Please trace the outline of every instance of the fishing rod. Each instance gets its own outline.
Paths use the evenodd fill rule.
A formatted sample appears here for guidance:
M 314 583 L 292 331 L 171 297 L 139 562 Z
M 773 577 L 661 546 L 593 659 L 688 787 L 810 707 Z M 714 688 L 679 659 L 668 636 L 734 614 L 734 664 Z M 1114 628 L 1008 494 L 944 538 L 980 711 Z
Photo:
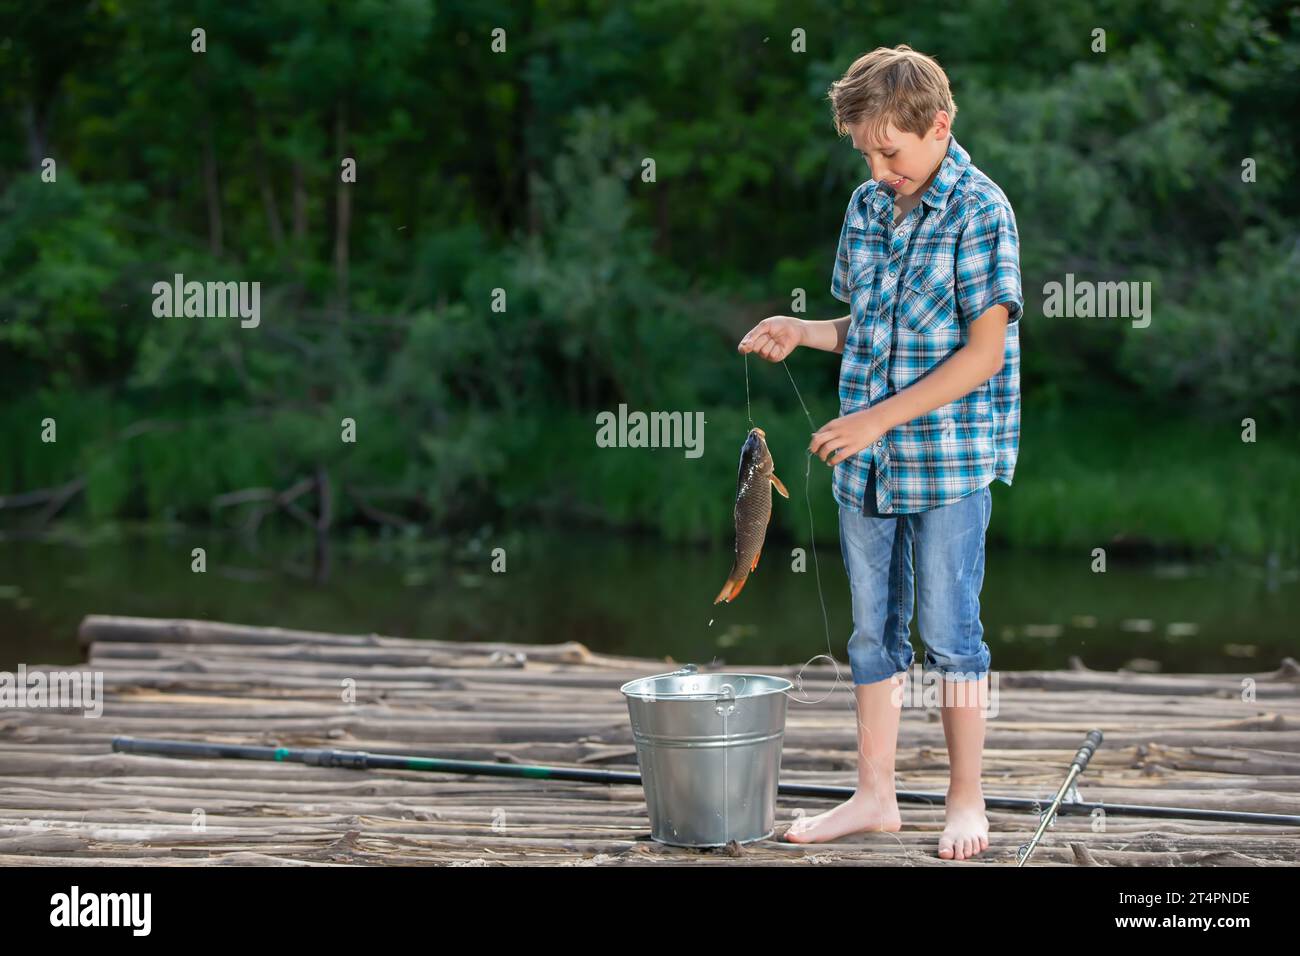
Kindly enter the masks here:
M 271 747 L 115 736 L 112 742 L 113 751 L 137 754 L 266 760 L 359 770 L 378 769 L 411 770 L 591 783 L 643 785 L 640 772 L 599 770 L 551 766 L 497 763 L 329 749 Z M 1058 812 L 1086 815 L 1097 809 L 1112 814 L 1233 822 L 1300 826 L 1300 815 L 1062 801 L 1057 808 Z M 849 798 L 856 792 L 854 787 L 810 784 L 778 784 L 778 794 L 791 797 Z M 1042 801 L 1026 798 L 985 796 L 986 808 L 1039 811 Z M 896 798 L 901 802 L 944 805 L 945 794 L 937 792 L 897 791 Z
M 1037 829 L 1029 843 L 1018 848 L 1017 853 L 1017 867 L 1023 866 L 1038 844 L 1047 826 L 1053 825 L 1058 811 L 1068 791 L 1075 797 L 1078 792 L 1072 790 L 1075 780 L 1085 770 L 1092 755 L 1103 740 L 1102 730 L 1095 729 L 1089 732 L 1083 744 L 1076 753 L 1065 779 L 1048 808 L 1040 814 L 1040 821 Z

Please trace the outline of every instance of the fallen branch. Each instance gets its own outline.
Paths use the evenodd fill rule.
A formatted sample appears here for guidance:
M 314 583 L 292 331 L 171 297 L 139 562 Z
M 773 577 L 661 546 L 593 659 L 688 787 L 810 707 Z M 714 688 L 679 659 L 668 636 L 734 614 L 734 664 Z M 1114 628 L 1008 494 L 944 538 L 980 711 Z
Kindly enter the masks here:
M 270 504 L 254 509 L 246 520 L 243 529 L 246 533 L 255 534 L 264 517 L 278 509 L 283 508 L 308 526 L 314 528 L 316 523 L 295 503 L 296 499 L 317 485 L 316 477 L 306 477 L 280 492 L 267 488 L 250 488 L 224 494 L 212 500 L 211 507 L 216 510 L 236 505 L 262 501 Z
M 375 522 L 403 528 L 418 525 L 418 522 L 414 522 L 371 505 L 354 486 L 345 484 L 345 491 L 356 504 L 358 508 L 364 516 Z
M 83 474 L 62 485 L 11 496 L 0 496 L 0 509 L 20 508 L 41 504 L 46 505 L 34 518 L 31 523 L 31 529 L 41 529 L 78 493 L 86 486 L 86 478 Z
M 86 476 L 80 476 L 64 486 L 59 492 L 36 517 L 34 523 L 35 527 L 43 527 L 78 493 L 86 486 Z
M 250 488 L 224 494 L 212 500 L 211 507 L 216 510 L 231 506 L 257 501 L 264 501 L 272 499 L 276 496 L 275 490 L 270 488 Z
M 130 424 L 115 434 L 90 446 L 90 457 L 96 457 L 109 447 L 123 443 L 141 435 L 158 431 L 169 431 L 192 427 L 198 424 L 225 423 L 269 417 L 270 409 L 256 408 L 249 410 L 242 410 L 195 420 L 172 421 L 159 419 L 144 419 Z M 61 511 L 72 498 L 86 487 L 87 479 L 83 473 L 62 485 L 9 495 L 0 495 L 0 510 L 16 509 L 43 504 L 47 505 L 33 520 L 33 527 L 40 528 Z
M 62 485 L 12 495 L 0 496 L 0 509 L 20 508 L 38 504 L 42 504 L 70 496 L 84 487 L 86 480 L 84 474 Z

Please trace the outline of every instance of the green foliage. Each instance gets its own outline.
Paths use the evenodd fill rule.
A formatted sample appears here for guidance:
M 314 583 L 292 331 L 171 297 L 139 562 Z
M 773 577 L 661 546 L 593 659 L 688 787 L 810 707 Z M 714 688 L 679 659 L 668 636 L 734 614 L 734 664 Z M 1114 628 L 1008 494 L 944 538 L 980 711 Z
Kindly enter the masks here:
M 55 386 L 67 386 L 97 372 L 118 371 L 130 358 L 140 301 L 128 287 L 133 261 L 131 250 L 121 247 L 114 234 L 114 223 L 122 198 L 140 193 L 133 185 L 84 185 L 66 172 L 57 186 L 29 177 L 14 181 L 0 198 L 0 271 L 4 276 L 4 296 L 0 303 L 0 346 L 5 347 L 8 368 L 19 371 L 19 384 L 30 385 L 32 368 L 42 369 Z
M 283 487 L 325 466 L 338 485 L 380 490 L 397 513 L 441 528 L 511 518 L 576 517 L 697 542 L 727 538 L 738 448 L 748 427 L 737 339 L 763 315 L 792 312 L 793 289 L 805 290 L 809 319 L 843 314 L 827 290 L 846 197 L 869 171 L 831 128 L 825 89 L 866 48 L 905 41 L 940 58 L 960 107 L 954 131 L 977 165 L 1003 186 L 1018 213 L 1026 300 L 1022 389 L 1027 397 L 1020 469 L 992 533 L 1015 543 L 1083 548 L 1106 535 L 1261 553 L 1297 540 L 1295 486 L 1300 353 L 1293 317 L 1297 300 L 1297 138 L 1278 134 L 1300 103 L 1300 11 L 1267 0 L 1027 5 L 1010 17 L 1002 0 L 938 3 L 924 15 L 877 0 L 847 8 L 833 0 L 527 4 L 369 0 L 359 3 L 143 3 L 82 5 L 56 20 L 14 7 L 0 61 L 0 417 L 14 452 L 0 463 L 0 494 L 52 486 L 86 474 L 85 514 L 212 520 L 211 499 L 242 487 Z M 787 544 L 807 541 L 806 469 L 818 538 L 835 536 L 829 470 L 805 456 L 808 425 L 782 369 L 751 361 L 754 418 L 766 427 L 792 500 L 777 499 L 772 533 Z M 688 460 L 677 450 L 596 448 L 594 414 L 618 407 L 706 413 L 706 455 Z M 1080 279 L 1152 281 L 1152 324 L 1042 317 L 1042 286 L 1072 272 Z M 186 279 L 260 282 L 262 323 L 152 316 L 153 283 Z M 798 352 L 789 362 L 818 427 L 837 413 L 836 356 Z M 1260 421 L 1260 443 L 1243 446 L 1233 437 L 1247 415 Z M 59 421 L 57 446 L 38 441 L 43 417 Z M 357 184 L 339 184 L 343 156 L 358 159 Z M 506 29 L 507 51 L 492 52 L 486 23 Z M 39 181 L 41 157 L 58 160 L 57 183 Z M 189 50 L 194 25 L 207 29 L 208 53 Z M 357 421 L 358 443 L 339 442 L 341 419 Z M 1088 48 L 1095 27 L 1107 28 L 1107 53 Z M 357 514 L 349 497 L 337 496 L 342 521 Z M 1206 454 L 1207 432 L 1233 454 Z M 1243 160 L 1255 162 L 1257 181 L 1242 182 Z M 793 30 L 803 30 L 808 51 L 792 51 Z
M 1088 555 L 1094 547 L 1131 546 L 1254 555 L 1274 554 L 1293 560 L 1300 555 L 1300 511 L 1288 489 L 1300 487 L 1300 461 L 1295 454 L 1294 428 L 1279 418 L 1261 419 L 1256 442 L 1242 442 L 1240 425 L 1232 420 L 1179 417 L 1172 408 L 1138 402 L 1126 407 L 1113 404 L 1055 410 L 1029 405 L 1013 489 L 994 484 L 994 519 L 989 538 L 1019 546 L 1072 549 Z
M 1266 415 L 1294 419 L 1300 387 L 1300 332 L 1294 311 L 1300 302 L 1300 237 L 1275 237 L 1261 228 L 1251 228 L 1239 240 L 1223 243 L 1215 270 L 1200 275 L 1186 300 L 1155 309 L 1151 324 L 1145 328 L 1131 328 L 1126 332 L 1122 358 L 1127 373 L 1153 397 L 1175 395 L 1204 406 L 1205 410 L 1232 416 Z

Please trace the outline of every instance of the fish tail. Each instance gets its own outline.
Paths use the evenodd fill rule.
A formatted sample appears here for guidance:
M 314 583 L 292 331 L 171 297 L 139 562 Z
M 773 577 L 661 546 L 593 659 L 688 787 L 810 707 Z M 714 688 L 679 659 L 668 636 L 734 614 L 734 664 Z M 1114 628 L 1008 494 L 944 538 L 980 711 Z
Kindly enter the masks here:
M 713 603 L 716 604 L 725 601 L 729 603 L 741 592 L 748 578 L 748 571 L 738 578 L 729 577 Z

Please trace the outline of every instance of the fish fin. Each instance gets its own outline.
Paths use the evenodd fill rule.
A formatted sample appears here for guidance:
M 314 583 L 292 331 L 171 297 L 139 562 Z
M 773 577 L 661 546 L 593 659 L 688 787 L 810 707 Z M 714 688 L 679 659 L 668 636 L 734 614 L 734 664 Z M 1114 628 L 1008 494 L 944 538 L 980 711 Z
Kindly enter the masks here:
M 759 559 L 761 555 L 761 546 L 757 553 L 756 553 L 750 568 L 751 573 L 756 569 Z
M 774 474 L 770 477 L 772 483 L 780 494 L 788 499 L 791 497 L 785 485 Z
M 747 580 L 749 571 L 742 573 L 733 566 L 732 574 L 728 578 L 713 603 L 730 602 L 739 594 Z
M 729 577 L 718 594 L 713 603 L 716 604 L 725 601 L 729 602 L 733 594 L 733 587 L 735 587 L 735 582 Z M 735 592 L 738 593 L 738 587 Z

